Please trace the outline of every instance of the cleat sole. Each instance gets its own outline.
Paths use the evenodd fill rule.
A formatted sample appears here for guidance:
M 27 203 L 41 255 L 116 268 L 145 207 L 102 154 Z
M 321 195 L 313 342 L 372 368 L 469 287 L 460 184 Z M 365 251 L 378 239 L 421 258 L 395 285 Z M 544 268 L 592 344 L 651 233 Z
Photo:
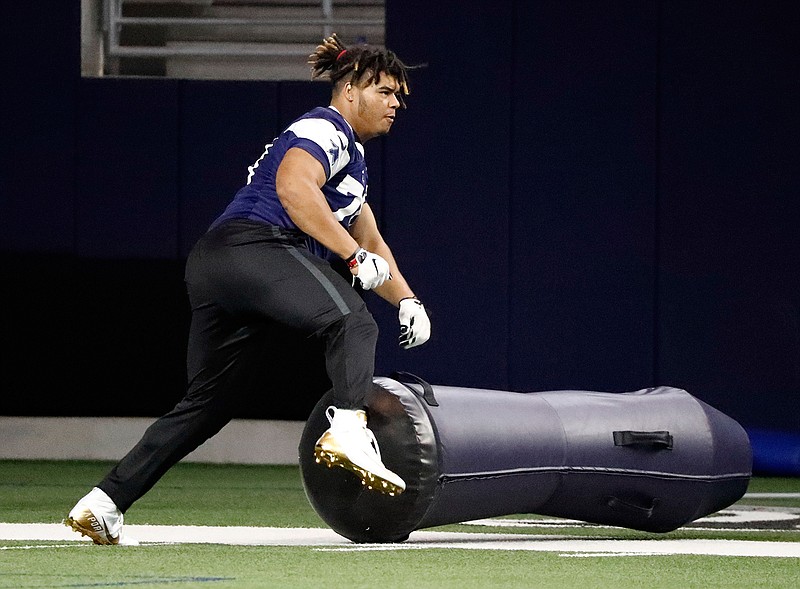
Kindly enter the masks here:
M 317 445 L 314 450 L 315 454 L 315 461 L 318 463 L 323 463 L 330 468 L 338 466 L 358 476 L 362 485 L 371 490 L 393 497 L 402 493 L 404 489 L 398 486 L 393 483 L 375 475 L 354 464 L 350 461 L 345 459 L 343 460 L 337 455 L 325 450 Z
M 101 536 L 92 530 L 82 526 L 78 521 L 68 516 L 63 523 L 74 531 L 81 534 L 82 537 L 88 537 L 97 545 L 114 545 L 115 543 Z

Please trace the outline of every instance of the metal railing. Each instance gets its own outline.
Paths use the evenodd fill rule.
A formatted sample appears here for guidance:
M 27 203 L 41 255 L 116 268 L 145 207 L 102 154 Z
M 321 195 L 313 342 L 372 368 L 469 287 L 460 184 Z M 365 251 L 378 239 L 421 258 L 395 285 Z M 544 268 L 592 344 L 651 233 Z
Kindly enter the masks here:
M 120 41 L 123 27 L 129 25 L 152 27 L 176 26 L 193 28 L 210 27 L 261 27 L 300 27 L 319 26 L 323 36 L 327 38 L 337 27 L 348 26 L 384 26 L 384 19 L 366 18 L 336 18 L 333 0 L 320 0 L 320 6 L 322 17 L 318 18 L 268 18 L 192 17 L 161 17 L 123 16 L 123 0 L 103 0 L 103 15 L 106 55 L 111 58 L 138 57 L 166 58 L 171 57 L 205 57 L 224 56 L 247 57 L 272 56 L 306 56 L 309 48 L 304 44 L 294 43 L 295 47 L 288 44 L 254 44 L 229 46 L 222 42 L 212 45 L 194 44 L 190 46 L 171 45 L 157 46 L 146 46 L 122 45 Z M 229 43 L 238 43 L 235 39 Z

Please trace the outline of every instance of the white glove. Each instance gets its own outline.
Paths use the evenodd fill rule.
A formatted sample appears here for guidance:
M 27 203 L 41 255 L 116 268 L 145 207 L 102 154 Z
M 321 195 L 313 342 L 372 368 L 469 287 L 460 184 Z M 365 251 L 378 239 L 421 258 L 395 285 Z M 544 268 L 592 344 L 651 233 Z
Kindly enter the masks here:
M 427 342 L 430 336 L 431 326 L 429 318 L 422 303 L 416 298 L 410 297 L 401 300 L 399 306 L 399 316 L 400 328 L 399 345 L 405 349 L 409 349 Z
M 370 290 L 380 286 L 387 280 L 391 279 L 390 268 L 388 262 L 383 258 L 362 248 L 360 248 L 347 262 L 351 270 L 355 269 L 354 276 L 358 278 L 364 290 Z

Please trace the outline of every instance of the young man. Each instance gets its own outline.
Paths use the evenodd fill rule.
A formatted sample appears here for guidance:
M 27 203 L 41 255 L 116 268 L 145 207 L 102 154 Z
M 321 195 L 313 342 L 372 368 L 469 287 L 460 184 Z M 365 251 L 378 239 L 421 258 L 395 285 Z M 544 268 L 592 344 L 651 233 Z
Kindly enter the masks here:
M 389 132 L 408 92 L 407 67 L 392 52 L 363 46 L 347 48 L 334 36 L 325 39 L 309 60 L 314 78 L 327 73 L 334 87 L 330 106 L 316 108 L 297 119 L 271 144 L 250 168 L 246 184 L 192 250 L 186 264 L 186 281 L 192 312 L 187 355 L 188 390 L 173 410 L 152 423 L 136 446 L 70 512 L 65 524 L 99 544 L 120 543 L 124 512 L 180 460 L 227 424 L 247 394 L 258 393 L 257 368 L 270 359 L 263 354 L 263 329 L 273 321 L 324 341 L 326 369 L 333 387 L 334 403 L 326 412 L 332 424 L 315 445 L 316 460 L 354 472 L 367 487 L 386 494 L 402 493 L 405 481 L 383 465 L 364 410 L 364 400 L 372 384 L 377 327 L 354 285 L 357 279 L 364 290 L 372 290 L 399 309 L 401 347 L 410 348 L 426 342 L 431 334 L 427 313 L 403 277 L 366 201 L 367 175 L 362 142 Z M 327 261 L 337 256 L 346 261 L 353 278 L 347 280 Z

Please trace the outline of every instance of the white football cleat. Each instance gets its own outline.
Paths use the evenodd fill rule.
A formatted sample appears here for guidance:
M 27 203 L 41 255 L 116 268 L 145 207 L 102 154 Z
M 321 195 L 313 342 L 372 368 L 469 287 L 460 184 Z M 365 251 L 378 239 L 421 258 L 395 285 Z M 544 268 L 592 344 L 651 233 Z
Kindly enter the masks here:
M 368 489 L 392 496 L 402 493 L 407 488 L 402 478 L 384 466 L 382 462 L 377 442 L 372 431 L 368 429 L 366 413 L 362 410 L 344 410 L 331 406 L 325 411 L 331 427 L 324 432 L 315 445 L 315 458 L 317 463 L 325 463 L 330 467 L 339 466 L 356 474 Z
M 130 538 L 122 539 L 123 515 L 109 496 L 99 488 L 95 487 L 77 503 L 63 523 L 83 536 L 88 536 L 95 544 L 104 545 L 138 545 L 136 541 Z

